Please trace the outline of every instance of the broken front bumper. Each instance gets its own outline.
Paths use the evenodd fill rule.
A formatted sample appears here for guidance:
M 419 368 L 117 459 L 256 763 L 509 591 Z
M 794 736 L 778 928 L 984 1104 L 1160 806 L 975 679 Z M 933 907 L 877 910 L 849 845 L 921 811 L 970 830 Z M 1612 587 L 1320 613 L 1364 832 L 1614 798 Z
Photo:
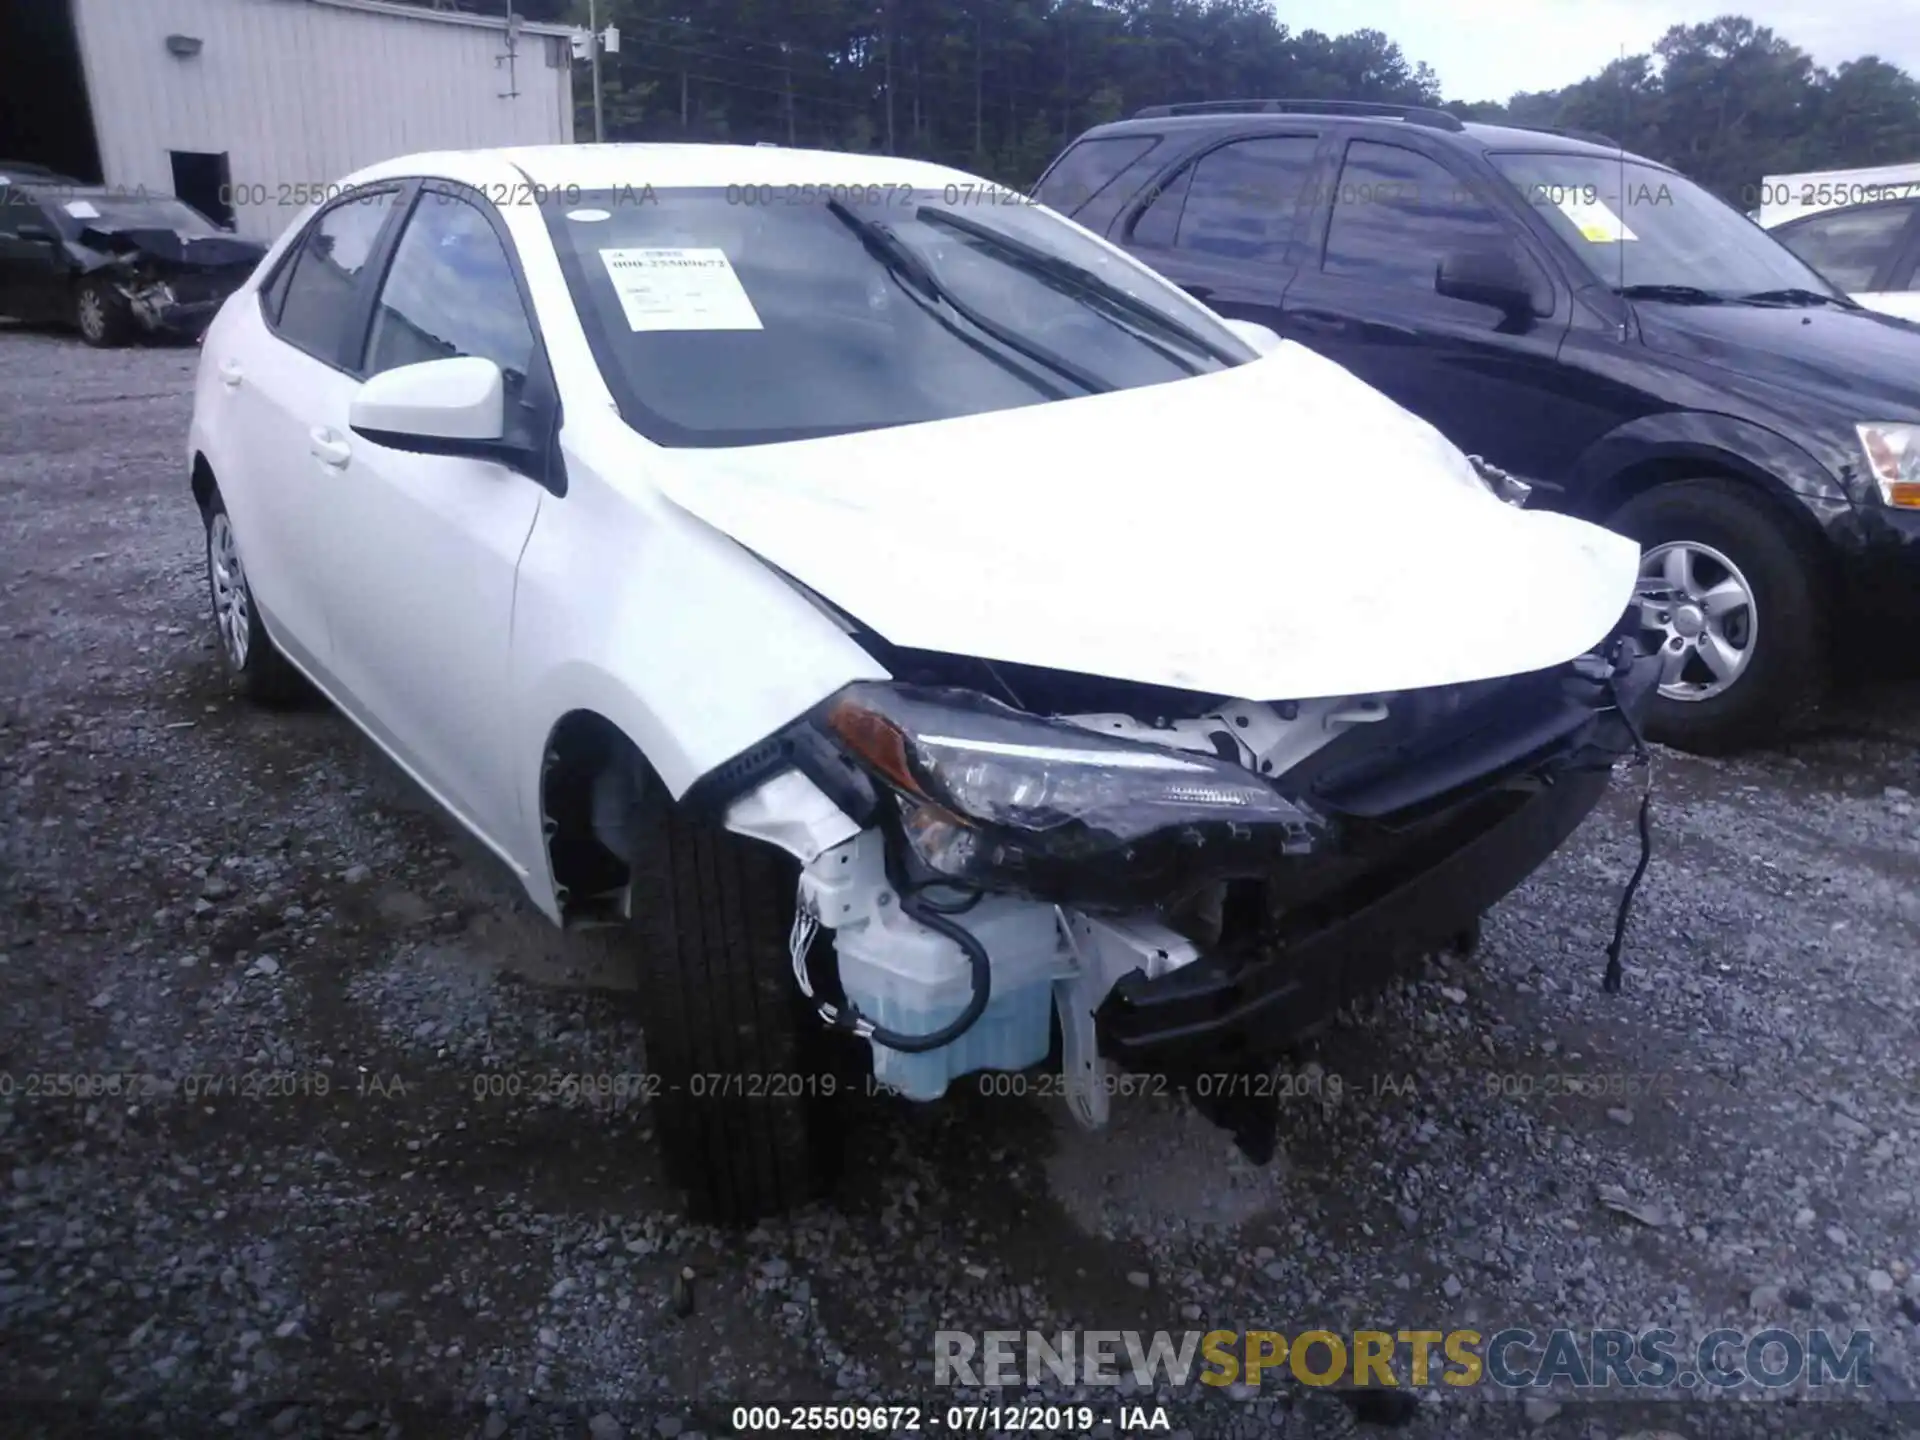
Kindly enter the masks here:
M 1339 1005 L 1382 984 L 1398 967 L 1473 930 L 1482 914 L 1526 879 L 1569 837 L 1605 794 L 1614 764 L 1636 750 L 1638 717 L 1657 683 L 1658 657 L 1624 655 L 1615 673 L 1564 676 L 1554 695 L 1543 682 L 1509 714 L 1507 702 L 1472 715 L 1412 746 L 1360 766 L 1333 767 L 1319 782 L 1317 799 L 1343 818 L 1351 854 L 1290 865 L 1277 923 L 1252 951 L 1213 953 L 1154 979 L 1139 971 L 1121 978 L 1110 989 L 1094 1014 L 1100 1053 L 1125 1068 L 1173 1075 L 1259 1065 L 1324 1022 Z
M 137 289 L 130 286 L 127 292 L 131 311 L 147 331 L 158 334 L 197 335 L 206 329 L 224 301 L 225 296 L 193 299 L 182 298 L 174 287 L 163 284 Z
M 1341 1003 L 1377 987 L 1410 958 L 1435 950 L 1473 927 L 1480 916 L 1535 871 L 1581 823 L 1608 787 L 1609 774 L 1600 769 L 1564 772 L 1510 788 L 1453 816 L 1435 832 L 1433 852 L 1422 851 L 1403 868 L 1370 872 L 1317 916 L 1307 916 L 1268 953 L 1254 958 L 1215 954 L 1154 980 L 1138 972 L 1119 981 L 1095 1013 L 1101 1054 L 1127 1069 L 1176 1073 L 1259 1064 L 1322 1023 Z

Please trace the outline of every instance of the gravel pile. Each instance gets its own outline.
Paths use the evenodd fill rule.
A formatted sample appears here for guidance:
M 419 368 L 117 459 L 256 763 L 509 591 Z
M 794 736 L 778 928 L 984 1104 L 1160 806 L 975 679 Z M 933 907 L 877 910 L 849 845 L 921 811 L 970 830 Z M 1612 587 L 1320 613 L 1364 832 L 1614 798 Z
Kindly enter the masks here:
M 0 1400 L 9 1433 L 722 1436 L 738 1403 L 893 1403 L 932 1413 L 975 1399 L 1164 1404 L 1174 1435 L 1339 1436 L 1381 1425 L 1410 1436 L 1898 1435 L 1920 1370 L 1920 1059 L 1915 1012 L 1920 951 L 1920 686 L 1902 680 L 1862 691 L 1789 749 L 1723 763 L 1659 756 L 1658 857 L 1642 891 L 1623 996 L 1598 988 L 1615 901 L 1633 861 L 1632 795 L 1624 783 L 1560 856 L 1490 917 L 1476 957 L 1437 961 L 1298 1055 L 1276 1162 L 1255 1167 L 1180 1103 L 1120 1098 L 1109 1133 L 1078 1133 L 1055 1101 L 979 1093 L 967 1082 L 938 1107 L 859 1101 L 852 1168 L 840 1202 L 738 1235 L 687 1224 L 657 1169 L 644 1100 L 535 1084 L 532 1076 L 643 1074 L 641 1020 L 616 964 L 551 932 L 500 871 L 327 708 L 261 713 L 228 698 L 206 621 L 199 532 L 181 461 L 195 351 L 92 352 L 63 337 L 0 330 L 0 1291 Z M 932 1386 L 935 1330 L 1447 1328 L 1547 1324 L 1872 1330 L 1874 1396 L 1842 1403 L 1666 1396 L 1644 1406 L 1433 1387 L 1399 1403 L 1283 1384 L 1154 1394 L 1065 1389 L 993 1396 Z

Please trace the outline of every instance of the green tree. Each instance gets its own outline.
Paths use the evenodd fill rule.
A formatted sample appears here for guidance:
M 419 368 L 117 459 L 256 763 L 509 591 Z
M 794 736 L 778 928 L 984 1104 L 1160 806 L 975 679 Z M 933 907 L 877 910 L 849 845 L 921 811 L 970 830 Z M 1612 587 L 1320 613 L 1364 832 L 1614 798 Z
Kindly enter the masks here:
M 1024 185 L 1078 132 L 1149 104 L 1267 96 L 1442 104 L 1438 78 L 1384 33 L 1364 29 L 1336 36 L 1287 28 L 1268 0 L 599 0 L 600 20 L 622 28 L 622 49 L 603 59 L 604 109 L 610 139 L 759 141 L 914 154 Z M 1600 133 L 1738 200 L 1765 174 L 1920 159 L 1920 82 L 1882 59 L 1867 55 L 1824 72 L 1787 39 L 1745 17 L 1730 15 L 1670 30 L 1646 53 L 1624 57 L 1560 90 L 1516 93 L 1500 100 L 1446 102 L 1462 118 Z M 513 0 L 516 14 L 584 25 L 588 0 Z M 591 101 L 583 65 L 576 67 L 582 136 L 591 134 Z M 462 9 L 502 15 L 509 0 L 456 0 Z

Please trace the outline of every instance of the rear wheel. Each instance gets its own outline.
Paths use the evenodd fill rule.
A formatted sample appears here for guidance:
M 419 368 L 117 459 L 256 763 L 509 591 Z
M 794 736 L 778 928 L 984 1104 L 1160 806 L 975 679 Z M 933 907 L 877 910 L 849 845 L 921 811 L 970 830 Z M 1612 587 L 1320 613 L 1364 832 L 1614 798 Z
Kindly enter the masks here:
M 105 348 L 120 346 L 126 342 L 132 332 L 132 317 L 125 300 L 109 282 L 99 277 L 90 277 L 81 281 L 75 291 L 75 323 L 84 341 L 91 346 Z
M 1697 753 L 1723 753 L 1775 738 L 1819 704 L 1829 671 L 1823 594 L 1812 549 L 1792 532 L 1764 498 L 1734 481 L 1703 479 L 1665 484 L 1634 498 L 1613 517 L 1611 525 L 1643 545 L 1637 601 L 1641 638 L 1662 657 L 1659 690 L 1649 709 L 1645 728 L 1651 738 Z
M 657 1076 L 657 1126 L 670 1177 L 687 1191 L 690 1211 L 699 1219 L 737 1225 L 787 1210 L 824 1194 L 838 1170 L 845 1074 L 834 1065 L 831 1040 L 791 977 L 790 944 L 798 872 L 782 851 L 695 821 L 678 810 L 657 778 L 646 770 L 627 845 L 632 853 L 628 918 L 650 1070 Z
M 237 537 L 221 497 L 215 491 L 206 508 L 207 569 L 213 617 L 220 649 L 228 671 L 249 699 L 268 704 L 284 704 L 305 692 L 305 680 L 270 640 L 255 603 L 240 554 Z

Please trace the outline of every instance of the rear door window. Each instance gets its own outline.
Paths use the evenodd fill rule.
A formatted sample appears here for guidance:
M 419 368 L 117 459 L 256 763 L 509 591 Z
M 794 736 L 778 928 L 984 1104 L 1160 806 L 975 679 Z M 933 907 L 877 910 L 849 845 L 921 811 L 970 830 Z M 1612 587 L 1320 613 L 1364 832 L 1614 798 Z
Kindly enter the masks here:
M 1188 165 L 1166 180 L 1151 188 L 1147 203 L 1137 216 L 1127 237 L 1132 244 L 1169 248 L 1174 245 L 1181 215 L 1193 174 L 1193 167 Z
M 1270 263 L 1282 262 L 1294 231 L 1296 214 L 1312 171 L 1319 138 L 1310 134 L 1246 138 L 1219 147 L 1202 156 L 1194 167 L 1175 235 L 1175 248 L 1228 259 Z
M 1870 292 L 1900 254 L 1916 208 L 1912 202 L 1897 202 L 1844 209 L 1799 220 L 1775 232 L 1782 243 L 1841 290 L 1851 292 Z
M 1158 143 L 1159 136 L 1130 134 L 1081 140 L 1062 155 L 1043 177 L 1035 193 L 1035 198 L 1064 215 L 1072 216 L 1094 198 L 1124 170 Z

